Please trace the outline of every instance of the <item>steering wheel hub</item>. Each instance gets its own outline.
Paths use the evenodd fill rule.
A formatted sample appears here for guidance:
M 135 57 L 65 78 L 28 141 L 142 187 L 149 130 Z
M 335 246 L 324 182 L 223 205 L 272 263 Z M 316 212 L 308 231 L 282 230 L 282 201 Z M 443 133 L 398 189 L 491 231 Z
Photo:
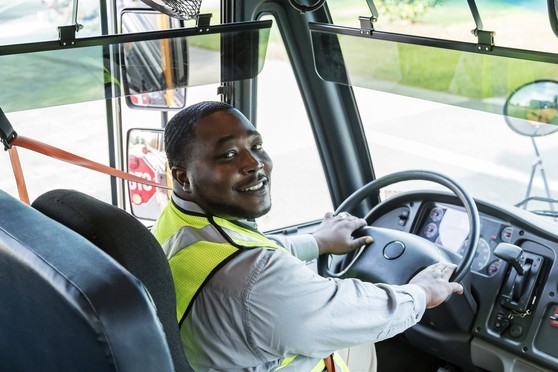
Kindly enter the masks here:
M 405 249 L 406 248 L 404 243 L 400 241 L 395 241 L 388 243 L 384 248 L 383 253 L 384 257 L 389 260 L 393 260 L 398 258 L 404 253 Z

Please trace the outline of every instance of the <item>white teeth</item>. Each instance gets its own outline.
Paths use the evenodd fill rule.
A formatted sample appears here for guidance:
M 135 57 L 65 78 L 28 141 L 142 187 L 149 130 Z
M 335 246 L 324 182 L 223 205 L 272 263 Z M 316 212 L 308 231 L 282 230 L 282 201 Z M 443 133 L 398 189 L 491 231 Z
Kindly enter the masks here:
M 261 182 L 256 185 L 252 187 L 246 189 L 240 190 L 244 192 L 247 191 L 254 191 L 258 190 L 263 187 L 263 182 Z

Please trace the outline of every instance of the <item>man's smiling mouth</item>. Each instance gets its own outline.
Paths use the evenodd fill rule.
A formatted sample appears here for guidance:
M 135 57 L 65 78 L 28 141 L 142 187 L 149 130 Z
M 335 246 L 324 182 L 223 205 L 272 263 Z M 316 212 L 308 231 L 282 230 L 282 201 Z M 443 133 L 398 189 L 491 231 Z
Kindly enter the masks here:
M 263 178 L 260 182 L 252 186 L 244 188 L 239 189 L 239 191 L 244 192 L 248 192 L 257 191 L 263 188 L 267 182 L 268 180 L 267 178 Z
M 253 191 L 259 190 L 259 189 L 263 187 L 264 183 L 262 182 L 261 182 L 256 185 L 245 189 L 241 189 L 242 192 Z

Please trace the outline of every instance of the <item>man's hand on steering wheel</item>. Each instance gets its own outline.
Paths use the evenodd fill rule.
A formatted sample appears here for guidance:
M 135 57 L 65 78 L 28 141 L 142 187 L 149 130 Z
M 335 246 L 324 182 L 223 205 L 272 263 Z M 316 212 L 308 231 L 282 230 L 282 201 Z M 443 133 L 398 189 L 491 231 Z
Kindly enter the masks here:
M 352 237 L 353 232 L 368 224 L 365 219 L 355 217 L 346 212 L 342 212 L 335 216 L 331 212 L 327 212 L 313 235 L 317 242 L 319 249 L 319 254 L 346 254 L 365 245 L 373 243 L 373 239 L 369 236 L 365 236 L 357 238 Z
M 336 211 L 338 215 L 353 210 L 364 200 L 368 197 L 377 195 L 380 190 L 395 183 L 406 181 L 429 181 L 445 187 L 453 193 L 462 204 L 467 214 L 469 225 L 469 237 L 466 249 L 462 257 L 458 257 L 452 252 L 412 232 L 373 225 L 364 227 L 365 222 L 357 222 L 356 217 L 354 227 L 361 229 L 362 240 L 355 239 L 350 248 L 354 249 L 366 243 L 366 236 L 373 236 L 373 243 L 366 249 L 359 252 L 348 260 L 337 261 L 331 260 L 328 254 L 323 254 L 318 257 L 318 273 L 323 276 L 330 277 L 351 277 L 374 283 L 399 284 L 406 284 L 419 271 L 435 263 L 453 263 L 458 265 L 452 272 L 452 281 L 461 282 L 469 272 L 475 255 L 480 236 L 480 217 L 474 200 L 460 184 L 445 175 L 426 170 L 409 170 L 395 173 L 378 178 L 359 188 L 337 207 Z M 366 216 L 366 220 L 375 221 L 370 216 L 391 200 L 387 199 L 374 207 Z M 329 253 L 326 247 L 319 247 L 325 249 L 320 253 Z M 344 247 L 349 247 L 347 242 Z
M 454 282 L 449 282 L 450 277 L 456 268 L 456 264 L 444 263 L 437 263 L 427 267 L 414 276 L 410 281 L 409 284 L 415 284 L 421 287 L 424 291 L 426 295 L 426 307 L 427 309 L 435 307 L 444 302 L 452 293 L 463 294 L 463 288 L 461 284 Z

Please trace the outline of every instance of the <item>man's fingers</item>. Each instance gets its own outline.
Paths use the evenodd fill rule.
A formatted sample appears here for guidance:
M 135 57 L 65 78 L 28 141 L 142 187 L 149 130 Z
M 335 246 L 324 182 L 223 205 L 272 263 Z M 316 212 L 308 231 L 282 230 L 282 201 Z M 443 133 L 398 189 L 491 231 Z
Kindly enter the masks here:
M 463 292 L 463 286 L 461 284 L 454 282 L 450 282 L 450 287 L 451 285 L 452 291 L 453 293 L 462 294 Z
M 447 264 L 442 270 L 443 275 L 448 279 L 449 279 L 455 270 L 456 269 L 456 265 L 451 264 Z
M 367 245 L 372 243 L 373 241 L 372 237 L 368 236 L 364 236 L 354 240 L 351 244 L 353 249 L 356 249 L 364 245 Z

